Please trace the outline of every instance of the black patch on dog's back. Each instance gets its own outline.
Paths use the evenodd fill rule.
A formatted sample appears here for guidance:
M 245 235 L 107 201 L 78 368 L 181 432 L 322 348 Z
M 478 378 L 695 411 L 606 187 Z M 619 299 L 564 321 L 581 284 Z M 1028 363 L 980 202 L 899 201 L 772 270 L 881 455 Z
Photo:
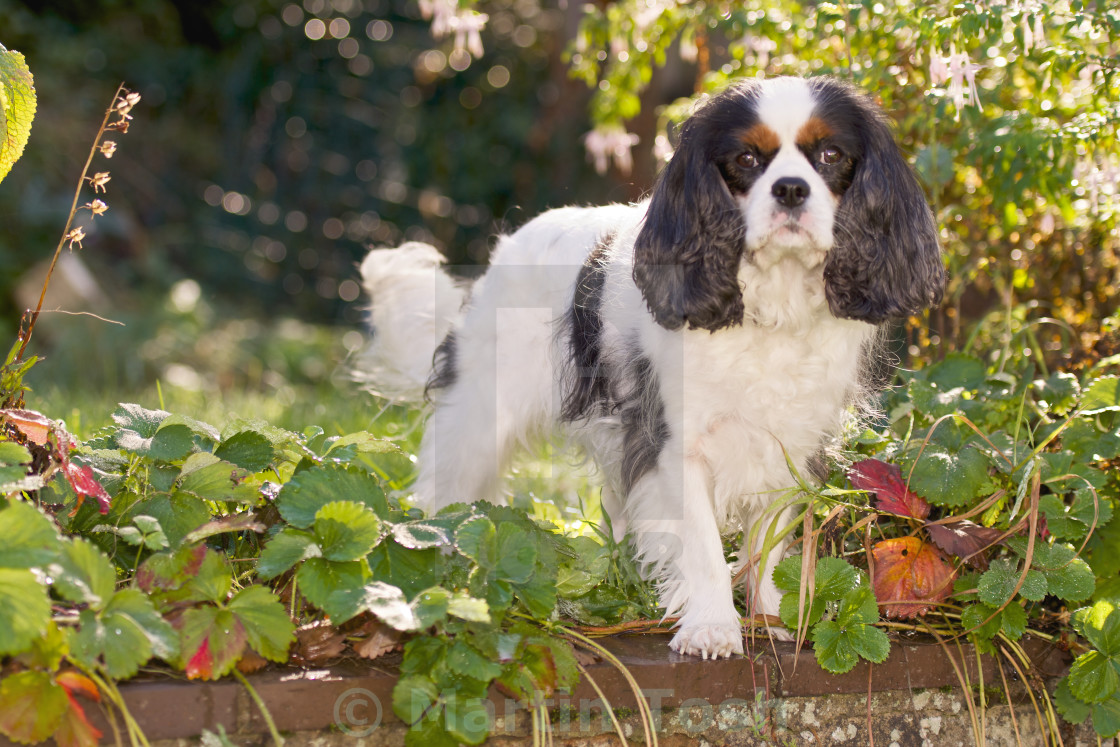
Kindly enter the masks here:
M 424 394 L 425 400 L 430 401 L 430 395 L 433 390 L 443 389 L 452 386 L 458 378 L 457 357 L 457 339 L 453 329 L 445 337 L 436 348 L 433 355 L 433 366 L 431 374 L 425 386 Z
M 569 358 L 572 369 L 568 375 L 561 410 L 561 418 L 566 421 L 573 421 L 590 414 L 596 405 L 605 402 L 608 396 L 608 380 L 602 368 L 601 351 L 602 321 L 601 317 L 602 297 L 606 277 L 607 249 L 614 236 L 605 236 L 586 259 L 577 277 L 571 306 L 567 315 Z

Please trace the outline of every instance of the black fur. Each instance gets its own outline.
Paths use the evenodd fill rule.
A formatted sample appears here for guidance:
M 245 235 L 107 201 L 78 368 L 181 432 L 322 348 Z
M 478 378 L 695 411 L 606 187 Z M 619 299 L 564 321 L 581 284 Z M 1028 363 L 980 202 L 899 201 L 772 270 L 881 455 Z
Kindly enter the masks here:
M 437 346 L 433 355 L 433 367 L 429 378 L 425 385 L 424 396 L 426 401 L 431 401 L 430 397 L 431 391 L 448 388 L 458 380 L 457 353 L 457 339 L 453 329 Z
M 828 305 L 835 316 L 875 323 L 915 313 L 940 302 L 946 278 L 941 259 L 935 222 L 921 187 L 897 145 L 882 113 L 869 97 L 848 85 L 831 79 L 819 78 L 809 81 L 818 102 L 817 112 L 836 130 L 858 138 L 855 144 L 856 170 L 838 206 L 834 226 L 834 244 L 827 257 L 824 270 Z
M 757 120 L 755 113 L 756 86 L 748 84 L 731 89 L 715 98 L 683 124 L 677 149 L 655 187 L 645 220 L 635 241 L 633 278 L 657 323 L 673 331 L 684 326 L 712 331 L 742 323 L 744 308 L 737 273 L 745 245 L 746 226 L 731 191 L 746 192 L 751 186 L 731 164 L 742 151 L 742 145 L 733 137 Z
M 629 494 L 635 484 L 648 472 L 656 467 L 659 455 L 670 435 L 664 411 L 664 403 L 661 397 L 659 380 L 648 358 L 637 354 L 630 361 L 627 379 L 632 385 L 632 389 L 618 398 L 618 409 L 623 429 L 621 476 L 624 493 Z
M 568 362 L 572 370 L 564 377 L 569 385 L 562 402 L 561 417 L 567 421 L 576 420 L 591 412 L 595 405 L 608 399 L 608 380 L 601 364 L 601 318 L 602 294 L 606 277 L 607 249 L 614 237 L 608 236 L 600 241 L 585 261 L 578 275 L 571 306 L 568 312 L 566 325 L 569 336 L 569 351 Z

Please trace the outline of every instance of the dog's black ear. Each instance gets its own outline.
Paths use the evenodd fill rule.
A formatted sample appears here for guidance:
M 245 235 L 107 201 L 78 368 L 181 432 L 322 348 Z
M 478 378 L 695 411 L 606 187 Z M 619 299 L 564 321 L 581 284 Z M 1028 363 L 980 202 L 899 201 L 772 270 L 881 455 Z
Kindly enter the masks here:
M 717 164 L 710 112 L 702 110 L 684 124 L 676 152 L 662 173 L 653 193 L 643 224 L 635 241 L 633 278 L 655 320 L 664 327 L 675 330 L 685 326 L 713 331 L 742 322 L 744 308 L 737 274 L 745 244 L 746 228 L 741 210 L 734 200 Z M 710 110 L 718 104 L 712 102 L 704 110 Z
M 850 90 L 842 93 L 859 112 L 854 123 L 862 142 L 862 153 L 851 184 L 840 199 L 834 223 L 834 247 L 829 251 L 824 270 L 827 300 L 834 316 L 876 323 L 916 313 L 940 303 L 946 279 L 939 246 L 935 221 L 922 189 L 896 143 L 888 125 L 878 107 L 863 94 Z

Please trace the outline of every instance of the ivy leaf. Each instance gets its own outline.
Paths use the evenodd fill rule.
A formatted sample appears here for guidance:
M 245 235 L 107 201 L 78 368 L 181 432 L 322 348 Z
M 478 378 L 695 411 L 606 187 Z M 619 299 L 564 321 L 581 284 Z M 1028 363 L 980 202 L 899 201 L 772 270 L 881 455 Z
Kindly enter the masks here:
M 22 154 L 30 135 L 32 122 L 35 116 L 37 100 L 33 77 L 21 53 L 7 50 L 0 46 L 0 181 L 5 177 Z
M 11 499 L 8 507 L 0 512 L 0 568 L 21 568 L 44 567 L 55 559 L 62 547 L 55 526 L 43 513 L 30 503 L 20 500 Z
M 281 602 L 271 590 L 261 585 L 253 585 L 245 588 L 238 592 L 226 607 L 241 624 L 244 629 L 249 646 L 263 657 L 272 661 L 283 662 L 287 660 L 289 648 L 295 637 L 295 626 Z
M 231 610 L 210 606 L 201 606 L 184 610 L 178 622 L 181 644 L 180 664 L 189 679 L 216 680 L 229 672 L 244 653 L 247 639 L 247 634 L 241 622 Z
M 848 473 L 852 485 L 855 489 L 874 493 L 876 497 L 876 509 L 880 511 L 922 520 L 929 516 L 930 508 L 929 503 L 907 488 L 898 466 L 873 459 L 868 459 L 853 464 Z
M 46 634 L 51 617 L 51 607 L 46 587 L 42 585 L 31 571 L 23 569 L 0 568 L 0 655 L 21 653 L 30 647 L 33 642 Z
M 68 698 L 65 690 L 53 680 L 50 673 L 36 670 L 28 670 L 11 675 L 0 681 L 0 732 L 16 742 L 33 743 L 44 741 L 54 733 L 61 723 L 69 706 Z
M 357 560 L 364 557 L 381 538 L 381 520 L 363 504 L 351 501 L 334 501 L 324 505 L 316 512 L 313 529 L 324 558 L 332 561 L 345 562 Z
M 258 560 L 258 575 L 264 580 L 270 580 L 285 572 L 297 563 L 313 557 L 321 557 L 322 553 L 312 533 L 287 527 L 274 536 L 264 547 Z
M 276 505 L 281 515 L 293 526 L 305 529 L 311 527 L 320 508 L 342 496 L 367 506 L 382 520 L 388 517 L 388 505 L 381 487 L 376 478 L 369 474 L 356 469 L 334 464 L 323 464 L 298 472 L 282 488 L 277 498 Z
M 920 456 L 910 474 L 910 488 L 933 504 L 941 506 L 954 507 L 965 505 L 980 494 L 988 483 L 989 458 L 977 448 L 966 447 L 957 452 L 952 452 L 940 445 L 931 443 Z
M 883 606 L 884 613 L 889 617 L 914 617 L 925 613 L 934 604 L 947 597 L 952 589 L 953 569 L 942 557 L 937 548 L 917 537 L 902 537 L 878 542 L 872 549 L 875 564 L 871 579 L 875 595 Z

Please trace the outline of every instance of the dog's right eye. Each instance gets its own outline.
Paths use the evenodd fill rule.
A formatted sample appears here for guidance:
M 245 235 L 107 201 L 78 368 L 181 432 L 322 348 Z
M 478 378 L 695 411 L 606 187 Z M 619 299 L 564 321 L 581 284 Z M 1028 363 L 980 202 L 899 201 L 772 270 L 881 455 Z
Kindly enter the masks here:
M 751 169 L 755 168 L 760 165 L 758 157 L 754 152 L 747 151 L 737 157 L 736 161 L 741 167 Z

